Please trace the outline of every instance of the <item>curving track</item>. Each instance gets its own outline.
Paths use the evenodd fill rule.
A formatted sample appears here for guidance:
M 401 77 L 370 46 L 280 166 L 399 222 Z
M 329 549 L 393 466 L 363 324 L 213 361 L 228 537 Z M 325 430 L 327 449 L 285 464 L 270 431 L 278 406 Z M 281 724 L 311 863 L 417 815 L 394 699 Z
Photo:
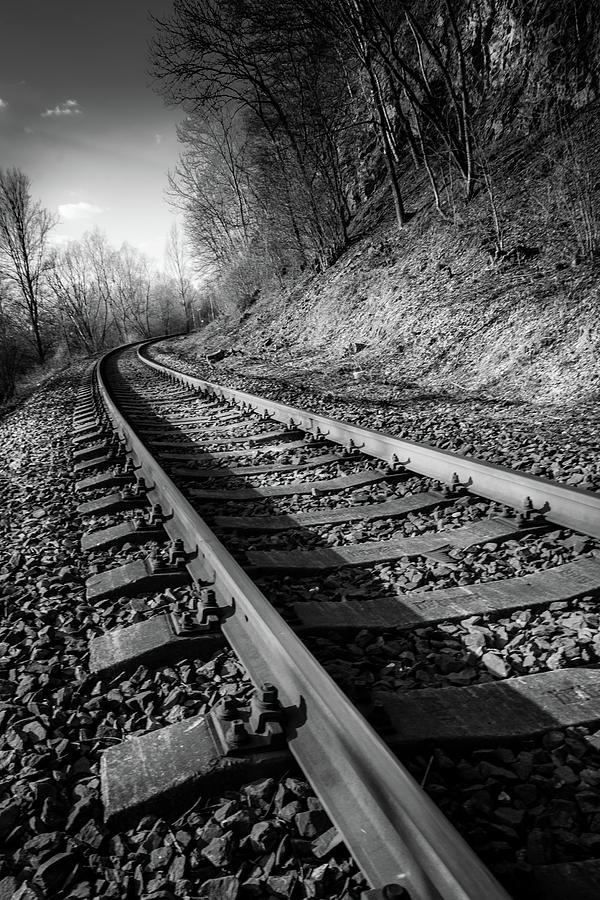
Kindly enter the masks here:
M 115 671 L 158 656 L 198 653 L 223 636 L 235 651 L 258 690 L 249 708 L 217 712 L 210 727 L 222 752 L 226 779 L 252 755 L 257 766 L 279 763 L 281 733 L 378 896 L 394 896 L 388 885 L 403 886 L 412 898 L 498 898 L 508 896 L 397 759 L 399 748 L 523 738 L 599 720 L 600 681 L 585 659 L 571 655 L 563 666 L 496 682 L 495 651 L 482 653 L 480 619 L 592 597 L 600 590 L 600 570 L 595 539 L 600 536 L 600 496 L 349 425 L 169 371 L 129 347 L 105 356 L 74 417 L 85 515 L 92 516 L 87 548 L 148 543 L 162 526 L 176 546 L 169 561 L 134 553 L 128 569 L 95 575 L 87 585 L 90 598 L 136 592 L 159 577 L 174 584 L 191 575 L 199 595 L 185 608 L 176 605 L 171 616 L 101 638 L 91 649 L 97 670 Z M 406 634 L 459 621 L 470 639 L 464 643 L 488 677 L 466 675 L 453 665 L 442 683 L 424 679 L 418 691 L 374 690 L 351 665 L 335 681 L 326 671 L 331 642 L 356 646 L 356 634 Z M 108 815 L 121 815 L 167 796 L 158 789 L 161 777 L 187 792 L 204 774 L 188 764 L 190 726 L 131 748 L 116 747 L 104 756 L 104 796 Z M 525 549 L 528 565 L 510 578 L 502 561 L 506 546 Z M 153 524 L 139 520 L 139 503 L 160 504 Z M 181 747 L 185 750 L 173 775 L 167 758 Z M 131 464 L 112 472 L 125 447 Z M 145 480 L 134 495 L 128 490 L 134 476 Z

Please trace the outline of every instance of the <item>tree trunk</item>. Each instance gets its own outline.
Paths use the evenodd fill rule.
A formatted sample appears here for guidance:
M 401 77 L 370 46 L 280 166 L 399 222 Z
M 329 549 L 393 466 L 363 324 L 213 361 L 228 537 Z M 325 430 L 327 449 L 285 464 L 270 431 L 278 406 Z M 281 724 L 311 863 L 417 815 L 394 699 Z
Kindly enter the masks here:
M 398 227 L 401 231 L 406 223 L 406 215 L 399 181 L 385 112 L 378 82 L 374 72 L 368 53 L 365 58 L 371 89 L 378 120 L 380 133 L 382 141 L 386 166 L 390 179 L 392 194 Z

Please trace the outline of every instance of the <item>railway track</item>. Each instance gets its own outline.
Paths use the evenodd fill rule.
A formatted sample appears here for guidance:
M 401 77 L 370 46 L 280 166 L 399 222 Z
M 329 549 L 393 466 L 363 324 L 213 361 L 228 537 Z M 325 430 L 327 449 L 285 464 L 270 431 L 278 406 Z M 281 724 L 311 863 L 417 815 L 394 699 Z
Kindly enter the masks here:
M 584 743 L 600 720 L 600 687 L 594 647 L 594 598 L 600 590 L 600 496 L 342 423 L 163 369 L 132 347 L 107 355 L 84 390 L 74 416 L 75 457 L 88 531 L 81 542 L 88 553 L 117 554 L 87 581 L 90 602 L 150 593 L 173 598 L 167 611 L 95 639 L 90 647 L 93 670 L 113 676 L 153 662 L 204 656 L 225 640 L 235 651 L 257 690 L 242 703 L 232 697 L 209 713 L 108 749 L 103 758 L 103 792 L 107 818 L 119 821 L 160 804 L 182 804 L 192 791 L 203 793 L 287 766 L 292 752 L 373 889 L 367 896 L 396 896 L 405 888 L 411 898 L 497 898 L 509 896 L 405 768 L 431 786 L 432 771 L 454 752 L 463 764 L 469 800 L 508 778 L 499 833 L 517 859 L 518 829 L 536 807 L 525 789 L 512 795 L 511 772 L 498 764 L 498 743 L 529 747 L 558 733 Z M 555 862 L 523 867 L 528 886 L 568 883 L 582 892 L 595 883 L 594 840 L 567 857 L 560 848 Z M 550 661 L 511 648 L 538 618 L 548 614 L 577 623 L 565 652 Z M 579 776 L 586 761 L 571 748 L 562 767 Z M 469 761 L 471 752 L 487 766 L 487 782 Z M 554 748 L 559 769 L 563 744 Z

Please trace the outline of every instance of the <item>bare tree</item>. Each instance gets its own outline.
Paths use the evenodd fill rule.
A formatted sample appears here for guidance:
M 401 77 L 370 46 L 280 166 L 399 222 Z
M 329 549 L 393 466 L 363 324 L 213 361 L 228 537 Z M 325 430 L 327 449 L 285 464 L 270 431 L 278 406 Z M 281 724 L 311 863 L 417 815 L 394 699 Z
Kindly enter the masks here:
M 177 291 L 184 313 L 186 331 L 191 331 L 193 327 L 193 306 L 194 290 L 189 272 L 189 265 L 182 238 L 178 227 L 175 222 L 171 227 L 167 243 L 166 256 L 168 268 L 175 281 Z
M 153 277 L 152 288 L 152 302 L 153 314 L 152 318 L 153 334 L 169 334 L 181 332 L 186 329 L 185 311 L 182 307 L 177 280 L 171 275 L 165 272 L 156 272 Z
M 57 219 L 37 201 L 33 201 L 30 192 L 30 180 L 20 169 L 15 168 L 5 171 L 0 169 L 0 274 L 12 286 L 15 298 L 27 316 L 30 325 L 39 362 L 44 362 L 45 352 L 40 323 L 40 303 L 41 283 L 48 262 L 47 253 L 48 235 Z
M 55 330 L 59 333 L 69 349 L 93 354 L 105 348 L 130 339 L 183 330 L 186 316 L 181 303 L 181 281 L 172 276 L 154 271 L 148 259 L 137 249 L 125 243 L 118 251 L 110 245 L 104 233 L 96 229 L 54 254 L 47 276 L 47 282 L 54 301 L 52 312 Z M 190 316 L 192 299 L 191 293 L 185 295 Z M 182 280 L 186 273 L 182 267 Z
M 153 49 L 154 71 L 159 89 L 170 102 L 182 103 L 191 118 L 179 135 L 187 147 L 200 147 L 202 154 L 184 153 L 175 180 L 184 195 L 208 206 L 220 247 L 239 264 L 239 238 L 248 245 L 275 248 L 272 232 L 291 232 L 291 241 L 285 234 L 283 254 L 275 250 L 276 265 L 286 266 L 280 257 L 293 255 L 303 264 L 316 257 L 324 265 L 343 248 L 347 239 L 348 210 L 339 155 L 339 134 L 353 118 L 344 114 L 348 103 L 342 83 L 346 76 L 337 61 L 335 47 L 308 23 L 302 6 L 289 0 L 281 0 L 275 6 L 252 0 L 240 4 L 232 0 L 176 0 L 170 20 L 161 23 Z M 217 191 L 212 190 L 215 169 L 231 203 L 222 209 Z M 248 161 L 240 165 L 239 147 L 250 150 Z M 252 227 L 257 211 L 266 211 L 266 218 Z M 186 216 L 186 233 L 195 241 Z M 248 210 L 248 180 L 253 194 Z M 236 216 L 232 230 L 230 216 Z M 260 197 L 267 201 L 261 209 Z
M 337 0 L 339 20 L 346 28 L 358 59 L 368 78 L 371 102 L 374 112 L 374 123 L 383 148 L 384 157 L 391 186 L 397 224 L 400 230 L 406 222 L 406 214 L 403 197 L 397 170 L 398 154 L 394 130 L 387 114 L 381 85 L 374 62 L 373 52 L 368 40 L 369 30 L 365 9 L 359 0 Z
M 13 305 L 5 292 L 5 289 L 0 279 L 0 404 L 12 396 L 23 359 L 27 351 L 27 345 L 23 337 L 23 330 L 19 328 L 15 320 Z
M 466 55 L 457 21 L 453 0 L 442 0 L 439 19 L 444 23 L 443 33 L 435 37 L 430 20 L 428 29 L 408 3 L 390 4 L 383 0 L 333 0 L 337 3 L 354 5 L 361 11 L 364 39 L 372 49 L 391 82 L 401 88 L 410 105 L 412 112 L 428 123 L 446 148 L 463 180 L 467 199 L 472 196 L 476 178 L 473 144 L 472 107 L 467 76 Z
M 69 346 L 71 334 L 75 339 L 74 345 L 93 354 L 107 345 L 110 322 L 110 290 L 105 289 L 106 272 L 98 271 L 99 251 L 102 242 L 97 233 L 86 233 L 80 241 L 73 241 L 62 251 L 55 254 L 47 278 L 50 289 L 55 297 L 57 318 L 62 322 L 63 330 Z
M 148 260 L 139 250 L 125 242 L 112 256 L 112 267 L 111 304 L 115 325 L 122 340 L 131 340 L 138 337 L 150 337 L 152 333 L 152 274 Z

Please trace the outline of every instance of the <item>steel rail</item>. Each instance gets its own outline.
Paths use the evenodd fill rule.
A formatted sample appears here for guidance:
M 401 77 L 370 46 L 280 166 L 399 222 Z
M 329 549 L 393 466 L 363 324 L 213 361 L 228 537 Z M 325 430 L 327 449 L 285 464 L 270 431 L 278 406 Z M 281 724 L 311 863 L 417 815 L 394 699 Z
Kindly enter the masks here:
M 519 473 L 506 467 L 437 448 L 431 445 L 398 438 L 385 432 L 377 432 L 270 400 L 191 376 L 149 359 L 144 351 L 155 340 L 143 343 L 138 350 L 138 356 L 146 364 L 160 373 L 172 376 L 192 388 L 235 402 L 287 424 L 293 421 L 293 425 L 315 434 L 319 432 L 334 442 L 345 443 L 351 442 L 363 452 L 392 464 L 398 462 L 411 471 L 449 483 L 456 475 L 463 486 L 474 494 L 522 510 L 526 498 L 530 498 L 534 508 L 552 523 L 600 538 L 600 494 L 560 484 L 548 479 L 526 473 Z
M 269 681 L 276 685 L 286 713 L 286 732 L 289 748 L 301 766 L 371 886 L 378 889 L 394 883 L 406 888 L 412 900 L 510 900 L 506 892 L 298 638 L 166 474 L 117 407 L 104 374 L 107 361 L 123 347 L 104 356 L 96 368 L 97 383 L 104 407 L 149 487 L 150 502 L 160 502 L 167 517 L 166 528 L 171 537 L 183 539 L 187 550 L 196 555 L 187 565 L 194 579 L 213 581 L 219 603 L 231 609 L 222 624 L 223 633 L 243 663 L 256 686 Z

